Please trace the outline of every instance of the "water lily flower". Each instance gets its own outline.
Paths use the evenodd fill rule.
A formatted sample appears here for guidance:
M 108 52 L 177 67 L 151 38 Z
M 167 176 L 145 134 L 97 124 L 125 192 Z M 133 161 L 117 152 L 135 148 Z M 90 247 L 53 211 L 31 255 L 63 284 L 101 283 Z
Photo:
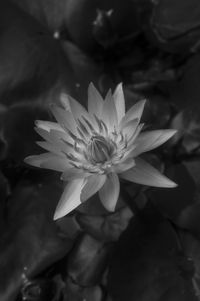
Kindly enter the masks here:
M 114 211 L 119 196 L 120 188 L 119 178 L 125 179 L 132 182 L 157 187 L 165 187 L 169 188 L 176 187 L 175 183 L 162 174 L 139 156 L 143 153 L 158 147 L 174 135 L 177 131 L 168 129 L 162 130 L 146 131 L 142 132 L 143 125 L 140 121 L 146 100 L 141 100 L 125 112 L 125 101 L 122 86 L 122 84 L 119 84 L 113 94 L 109 91 L 104 100 L 92 83 L 88 90 L 88 111 L 78 102 L 71 97 L 65 94 L 61 95 L 60 105 L 52 105 L 51 110 L 57 122 L 42 121 L 40 120 L 36 121 L 36 132 L 45 140 L 36 143 L 47 151 L 46 153 L 27 157 L 24 161 L 32 166 L 55 170 L 62 173 L 61 178 L 66 184 L 64 191 L 55 211 L 54 220 L 62 217 L 70 212 L 97 192 L 104 207 L 110 211 Z

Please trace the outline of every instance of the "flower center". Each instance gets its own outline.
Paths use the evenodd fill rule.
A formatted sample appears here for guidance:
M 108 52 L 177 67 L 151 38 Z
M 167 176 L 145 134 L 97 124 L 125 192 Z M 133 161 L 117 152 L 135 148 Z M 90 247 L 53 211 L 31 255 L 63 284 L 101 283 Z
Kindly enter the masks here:
M 92 136 L 87 147 L 88 155 L 91 162 L 98 163 L 103 163 L 111 159 L 115 149 L 115 144 L 109 139 L 105 139 L 105 137 L 98 135 L 94 135 L 96 136 Z

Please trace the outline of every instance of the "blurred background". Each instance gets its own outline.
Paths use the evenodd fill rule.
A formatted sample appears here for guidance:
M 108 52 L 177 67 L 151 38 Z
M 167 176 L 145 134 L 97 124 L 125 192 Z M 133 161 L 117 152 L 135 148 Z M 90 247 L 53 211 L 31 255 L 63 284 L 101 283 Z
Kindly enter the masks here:
M 200 300 L 200 4 L 198 0 L 2 0 L 0 4 L 0 275 L 0 301 L 192 301 Z M 55 222 L 51 219 L 64 186 L 55 172 L 32 168 L 23 162 L 26 156 L 40 153 L 41 149 L 35 144 L 39 137 L 34 130 L 35 119 L 53 120 L 49 110 L 49 103 L 58 103 L 61 92 L 66 92 L 86 106 L 88 85 L 91 81 L 104 96 L 109 88 L 114 89 L 119 82 L 123 83 L 127 109 L 139 100 L 146 97 L 147 101 L 143 117 L 147 129 L 173 128 L 179 130 L 174 138 L 155 151 L 144 155 L 146 159 L 180 185 L 174 190 L 149 188 L 131 183 L 121 183 L 121 193 L 116 212 L 111 214 L 104 210 L 96 196 L 67 216 Z

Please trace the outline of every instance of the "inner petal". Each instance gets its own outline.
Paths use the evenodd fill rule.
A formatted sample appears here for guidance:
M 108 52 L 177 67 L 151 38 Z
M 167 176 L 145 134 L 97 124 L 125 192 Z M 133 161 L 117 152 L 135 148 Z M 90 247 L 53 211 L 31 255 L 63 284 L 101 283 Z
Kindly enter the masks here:
M 87 147 L 88 157 L 91 162 L 96 163 L 104 163 L 112 158 L 112 156 L 115 150 L 115 144 L 108 138 L 98 135 L 93 135 L 95 136 L 92 136 Z

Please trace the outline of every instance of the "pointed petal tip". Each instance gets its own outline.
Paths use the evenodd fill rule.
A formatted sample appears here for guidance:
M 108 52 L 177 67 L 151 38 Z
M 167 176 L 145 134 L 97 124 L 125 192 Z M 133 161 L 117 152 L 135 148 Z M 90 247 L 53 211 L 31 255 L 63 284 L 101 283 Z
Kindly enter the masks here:
M 26 156 L 28 157 L 24 158 L 24 162 L 27 164 L 31 164 L 31 160 L 36 156 Z
M 177 130 L 171 129 L 166 129 L 161 131 L 164 133 L 161 134 L 159 139 L 157 140 L 160 141 L 158 140 L 162 141 L 161 144 L 165 143 L 167 141 L 173 137 L 177 132 Z
M 113 94 L 117 93 L 118 90 L 123 90 L 123 83 L 121 82 L 119 82 L 116 87 Z
M 170 183 L 169 181 L 169 186 L 166 186 L 166 188 L 174 188 L 178 187 L 178 184 L 170 180 L 169 179 Z M 165 188 L 165 187 L 164 186 L 164 188 Z
M 173 188 L 177 187 L 177 184 L 167 177 L 161 173 L 151 165 L 149 163 L 138 157 L 138 158 L 135 159 L 136 163 L 136 165 L 132 168 L 122 173 L 121 176 L 122 178 L 135 183 L 140 184 L 147 186 L 149 186 L 161 188 Z
M 28 161 L 29 161 L 28 157 L 29 159 L 29 156 L 25 158 L 24 157 L 24 161 L 23 159 L 24 163 L 29 164 Z
M 112 173 L 108 175 L 106 181 L 102 187 L 99 191 L 99 197 L 101 202 L 106 209 L 111 212 L 114 212 L 116 207 L 117 202 L 119 197 L 120 189 L 120 184 L 118 175 L 116 173 Z
M 107 210 L 110 212 L 115 212 L 116 205 L 114 206 L 109 206 L 109 203 L 107 206 Z
M 55 222 L 58 218 L 56 214 L 55 215 L 54 213 L 53 219 Z
M 90 82 L 88 86 L 88 94 L 90 90 L 93 91 L 98 92 L 99 93 L 98 89 L 96 87 L 93 82 Z
M 173 129 L 168 130 L 171 131 L 171 137 L 175 135 L 178 131 L 179 130 Z
M 70 97 L 67 93 L 63 92 L 62 92 L 60 96 L 60 103 L 63 108 L 67 111 L 71 111 L 70 103 L 69 99 Z
M 144 107 L 147 101 L 146 97 L 145 99 L 142 99 L 139 101 L 141 105 L 141 107 Z
M 53 219 L 55 221 L 61 218 L 67 214 L 65 214 L 63 215 L 62 213 L 56 210 L 54 214 Z
M 103 201 L 102 196 L 101 198 L 99 193 L 100 200 L 102 204 L 107 211 L 111 212 L 115 212 L 116 204 L 116 202 L 113 206 L 112 202 L 106 201 L 107 200 Z
M 37 159 L 38 156 L 36 155 L 31 155 L 33 156 L 29 156 L 24 159 L 24 163 L 30 165 L 34 167 L 40 167 L 40 163 Z
M 40 120 L 35 120 L 34 122 L 36 130 L 38 128 L 46 129 L 45 130 L 47 129 L 43 127 L 45 126 L 44 125 L 46 121 Z
M 95 87 L 93 83 L 94 82 L 90 82 L 88 88 L 94 88 Z
M 55 221 L 63 217 L 65 215 L 60 214 L 59 212 L 55 211 L 53 218 L 54 222 Z

